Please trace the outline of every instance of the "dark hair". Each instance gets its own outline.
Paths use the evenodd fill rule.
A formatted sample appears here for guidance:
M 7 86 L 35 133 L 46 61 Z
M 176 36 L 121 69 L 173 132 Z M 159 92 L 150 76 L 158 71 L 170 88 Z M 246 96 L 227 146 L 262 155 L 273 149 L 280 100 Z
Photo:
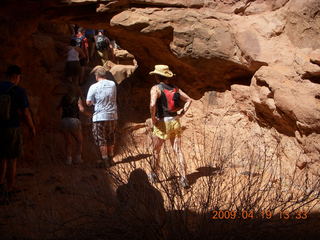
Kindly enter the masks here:
M 21 69 L 18 65 L 10 65 L 7 69 L 7 71 L 5 73 L 7 77 L 10 77 L 14 75 L 18 75 L 22 74 Z
M 157 81 L 160 82 L 164 81 L 168 79 L 170 79 L 166 77 L 158 74 L 155 74 L 156 78 Z
M 77 45 L 77 41 L 75 39 L 71 39 L 70 44 L 72 46 L 76 46 Z

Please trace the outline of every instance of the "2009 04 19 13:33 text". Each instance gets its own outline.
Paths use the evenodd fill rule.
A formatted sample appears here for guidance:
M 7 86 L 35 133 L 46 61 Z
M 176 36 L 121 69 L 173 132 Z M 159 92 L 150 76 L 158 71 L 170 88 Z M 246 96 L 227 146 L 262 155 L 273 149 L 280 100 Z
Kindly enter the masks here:
M 255 212 L 252 210 L 243 210 L 239 211 L 231 210 L 213 210 L 212 213 L 212 219 L 215 220 L 226 220 L 245 219 L 243 220 L 250 219 L 268 219 L 275 218 L 287 220 L 288 219 L 304 220 L 308 218 L 308 214 L 307 212 L 303 210 L 291 212 L 287 211 L 280 211 L 276 214 L 269 210 L 263 210 L 259 212 Z

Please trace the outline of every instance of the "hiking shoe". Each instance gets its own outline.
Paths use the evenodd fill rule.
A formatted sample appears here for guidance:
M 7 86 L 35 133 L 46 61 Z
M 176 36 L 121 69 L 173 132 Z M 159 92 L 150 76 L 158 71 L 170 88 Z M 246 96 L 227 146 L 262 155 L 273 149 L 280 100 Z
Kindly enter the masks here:
M 150 183 L 153 184 L 157 182 L 158 182 L 158 178 L 156 174 L 153 172 L 152 172 L 148 174 L 148 178 Z
M 186 177 L 181 177 L 180 180 L 180 186 L 184 188 L 185 189 L 189 189 L 190 187 L 189 183 Z
M 70 156 L 68 156 L 66 161 L 66 165 L 72 165 L 72 157 Z

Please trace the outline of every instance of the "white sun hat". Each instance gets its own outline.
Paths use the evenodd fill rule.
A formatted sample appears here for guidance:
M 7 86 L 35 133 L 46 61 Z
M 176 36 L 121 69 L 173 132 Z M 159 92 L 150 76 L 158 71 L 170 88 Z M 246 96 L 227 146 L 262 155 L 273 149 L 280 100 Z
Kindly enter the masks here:
M 148 74 L 153 75 L 155 74 L 170 78 L 174 76 L 173 72 L 171 71 L 167 65 L 155 65 L 155 67 L 154 71 L 153 71 Z

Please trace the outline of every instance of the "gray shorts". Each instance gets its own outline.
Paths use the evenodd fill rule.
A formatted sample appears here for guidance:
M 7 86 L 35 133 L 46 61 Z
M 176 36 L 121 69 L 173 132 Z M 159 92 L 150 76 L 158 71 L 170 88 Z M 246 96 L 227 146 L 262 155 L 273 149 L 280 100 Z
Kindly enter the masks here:
M 61 128 L 62 130 L 67 132 L 71 132 L 79 130 L 81 130 L 81 123 L 79 119 L 77 118 L 63 118 L 61 121 Z

